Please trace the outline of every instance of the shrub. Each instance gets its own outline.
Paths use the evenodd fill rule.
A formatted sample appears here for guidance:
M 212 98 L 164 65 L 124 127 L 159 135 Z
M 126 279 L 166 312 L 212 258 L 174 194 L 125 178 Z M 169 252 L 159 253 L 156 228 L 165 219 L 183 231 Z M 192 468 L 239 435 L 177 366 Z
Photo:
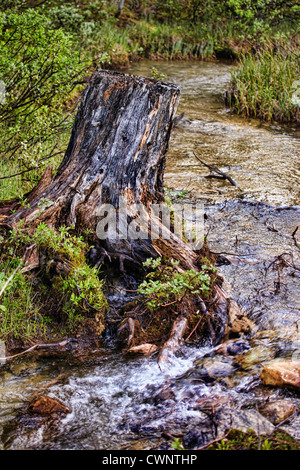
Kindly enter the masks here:
M 139 285 L 138 293 L 143 295 L 150 310 L 166 306 L 171 303 L 180 302 L 187 296 L 200 295 L 204 298 L 208 296 L 210 292 L 211 278 L 208 272 L 215 272 L 214 268 L 209 266 L 203 265 L 202 270 L 198 272 L 193 269 L 181 272 L 177 270 L 178 262 L 171 260 L 164 263 L 161 258 L 154 259 L 150 258 L 144 264 L 145 267 L 149 267 L 151 270 L 147 275 L 145 280 Z
M 4 340 L 9 336 L 23 339 L 31 339 L 34 335 L 42 333 L 49 322 L 50 315 L 45 316 L 42 312 L 53 310 L 53 299 L 57 299 L 60 306 L 59 310 L 55 309 L 53 319 L 58 320 L 66 331 L 76 330 L 80 325 L 84 325 L 86 319 L 92 319 L 95 323 L 95 332 L 100 335 L 104 328 L 104 317 L 109 305 L 103 292 L 103 282 L 99 276 L 99 268 L 89 266 L 85 258 L 89 247 L 82 236 L 71 235 L 72 227 L 61 227 L 57 231 L 49 227 L 44 223 L 40 223 L 34 232 L 22 228 L 22 224 L 12 231 L 11 235 L 3 244 L 3 250 L 0 262 L 0 290 L 15 268 L 19 267 L 0 300 L 0 338 Z M 29 246 L 38 247 L 40 261 L 39 274 L 22 273 L 24 248 Z
M 4 104 L 0 104 L 1 136 L 2 143 L 0 157 L 5 160 L 18 159 L 21 168 L 38 168 L 46 157 L 50 154 L 49 141 L 52 149 L 56 148 L 59 142 L 59 134 L 71 125 L 71 121 L 63 113 L 65 104 L 86 70 L 86 64 L 82 63 L 78 51 L 73 46 L 73 38 L 60 29 L 52 29 L 47 17 L 30 8 L 21 14 L 10 10 L 0 13 L 0 80 L 4 82 L 6 89 L 6 100 Z

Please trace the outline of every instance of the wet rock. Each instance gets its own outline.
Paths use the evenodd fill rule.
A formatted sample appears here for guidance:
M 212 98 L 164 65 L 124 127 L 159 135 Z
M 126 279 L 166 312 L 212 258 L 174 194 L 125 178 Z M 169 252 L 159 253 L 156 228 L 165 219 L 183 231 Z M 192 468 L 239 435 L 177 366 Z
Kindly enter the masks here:
M 162 404 L 170 401 L 175 400 L 175 394 L 173 390 L 172 391 L 172 386 L 169 384 L 161 388 L 152 384 L 147 387 L 147 395 L 148 395 L 145 400 L 142 401 L 145 403 L 152 404 L 159 405 L 157 404 Z
M 27 413 L 44 416 L 47 416 L 55 414 L 67 414 L 71 412 L 71 410 L 57 400 L 46 396 L 40 396 L 32 401 L 29 405 L 27 409 Z
M 300 332 L 298 328 L 297 324 L 295 325 L 289 325 L 288 327 L 284 327 L 276 329 L 268 330 L 262 330 L 255 335 L 255 340 L 257 340 L 261 341 L 266 340 L 269 342 L 285 341 L 285 342 L 289 340 L 294 342 L 299 341 L 300 341 Z
M 289 400 L 278 400 L 273 402 L 268 403 L 259 409 L 260 413 L 268 419 L 275 425 L 279 424 L 285 420 L 290 416 L 295 413 L 295 407 L 293 403 Z
M 233 364 L 231 358 L 224 358 L 220 359 L 219 357 L 211 357 L 213 358 L 208 357 L 203 360 L 202 363 L 198 363 L 196 371 L 191 376 L 199 378 L 207 382 L 212 382 L 216 380 L 230 375 L 234 373 L 237 368 Z
M 217 393 L 212 391 L 212 393 L 207 397 L 201 397 L 197 399 L 196 400 L 193 404 L 192 409 L 196 409 L 204 412 L 205 413 L 212 413 L 214 409 L 215 410 L 219 409 L 220 407 L 227 406 L 234 406 L 234 402 L 230 398 L 228 394 Z
M 256 366 L 260 366 L 261 363 L 272 360 L 275 356 L 275 352 L 267 346 L 258 346 L 253 348 L 243 355 L 236 358 L 236 361 L 242 369 L 247 371 L 252 369 Z
M 182 440 L 184 448 L 189 449 L 197 449 L 207 445 L 214 440 L 221 438 L 230 429 L 235 429 L 246 433 L 250 429 L 258 436 L 271 434 L 274 430 L 274 425 L 256 410 L 252 409 L 228 409 L 225 405 L 222 409 L 213 411 L 207 419 L 202 421 L 184 435 Z
M 167 401 L 174 400 L 175 398 L 175 394 L 169 385 L 158 392 L 153 398 L 153 403 L 156 404 L 163 403 Z
M 300 362 L 288 361 L 273 361 L 264 367 L 261 373 L 261 379 L 263 384 L 283 388 L 289 388 L 297 390 L 300 390 Z
M 244 335 L 250 336 L 256 333 L 257 327 L 254 322 L 247 317 L 247 316 L 240 312 L 231 303 L 231 307 L 229 311 L 229 325 L 230 333 L 231 337 L 236 337 Z
M 228 319 L 227 336 L 230 338 L 236 338 L 245 336 L 249 337 L 254 335 L 258 330 L 258 326 L 241 310 L 236 301 L 234 301 L 232 297 L 228 297 L 229 304 L 228 315 Z M 223 282 L 223 287 L 230 296 L 233 289 L 229 283 L 225 278 Z
M 143 343 L 143 344 L 136 346 L 131 347 L 131 348 L 126 351 L 126 354 L 135 355 L 141 355 L 148 356 L 151 354 L 152 354 L 158 350 L 156 349 L 158 349 L 156 345 L 149 343 Z
M 205 445 L 206 445 L 214 439 L 214 436 L 211 429 L 207 426 L 207 429 L 195 429 L 190 431 L 184 435 L 182 442 L 184 448 L 187 449 L 196 449 Z
M 231 261 L 226 257 L 220 254 L 216 255 L 217 259 L 216 262 L 216 266 L 230 265 L 231 263 Z
M 241 431 L 246 432 L 251 428 L 258 436 L 263 434 L 266 435 L 273 433 L 274 428 L 273 424 L 255 409 L 231 409 L 223 408 L 220 412 L 217 417 L 219 428 L 219 433 L 222 435 L 226 429 L 237 429 Z
M 215 353 L 222 355 L 231 355 L 233 356 L 244 353 L 244 352 L 249 350 L 250 348 L 249 342 L 246 340 L 238 338 L 239 339 L 233 339 L 229 340 L 224 343 L 220 344 L 217 348 L 214 349 Z
M 261 383 L 260 374 L 258 373 L 250 373 L 249 375 L 249 372 L 243 373 L 236 374 L 225 382 L 228 388 L 234 388 L 236 392 L 248 393 L 250 391 L 257 388 Z

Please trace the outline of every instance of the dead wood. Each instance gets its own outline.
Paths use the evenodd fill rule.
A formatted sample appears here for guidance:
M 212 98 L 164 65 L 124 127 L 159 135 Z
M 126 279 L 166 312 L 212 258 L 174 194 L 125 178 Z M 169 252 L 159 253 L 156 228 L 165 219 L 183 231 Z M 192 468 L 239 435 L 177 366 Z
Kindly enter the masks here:
M 97 225 L 100 219 L 99 210 L 105 203 L 117 208 L 121 198 L 126 202 L 127 222 L 131 223 L 136 217 L 136 204 L 142 205 L 146 214 L 151 204 L 164 202 L 163 176 L 169 141 L 180 96 L 180 90 L 176 85 L 146 78 L 98 69 L 87 84 L 74 124 L 66 153 L 55 175 L 49 166 L 38 184 L 30 193 L 24 196 L 27 201 L 26 209 L 16 200 L 0 204 L 0 223 L 5 229 L 15 228 L 21 219 L 24 226 L 32 230 L 42 221 L 54 228 L 73 225 L 76 233 L 82 233 L 86 228 L 90 229 L 89 241 L 93 246 L 93 265 L 102 265 L 102 270 L 110 280 L 117 279 L 119 287 L 132 290 L 132 281 L 137 282 L 144 277 L 143 263 L 147 258 L 161 256 L 179 261 L 179 269 L 201 269 L 200 253 L 192 250 L 187 244 L 170 230 L 169 236 L 163 238 L 107 237 L 101 240 L 97 235 Z M 229 334 L 229 323 L 230 299 L 221 286 L 221 281 L 212 294 L 214 298 L 214 309 L 209 311 L 208 323 L 215 340 L 219 341 Z M 178 348 L 188 324 L 187 317 L 193 313 L 178 305 L 170 336 L 160 353 L 161 361 Z M 199 294 L 193 301 L 194 309 L 206 310 L 205 303 Z M 28 258 L 28 270 L 37 264 L 37 254 L 35 250 Z M 228 175 L 205 164 L 212 170 L 222 175 L 235 186 L 238 186 Z M 127 345 L 132 344 L 135 331 L 131 323 Z M 47 201 L 47 206 L 41 210 L 41 201 Z
M 159 363 L 163 363 L 168 361 L 170 356 L 180 348 L 182 339 L 187 328 L 188 322 L 186 317 L 180 316 L 174 322 L 171 333 L 169 339 L 165 343 L 163 347 L 160 352 L 158 360 Z
M 63 340 L 63 341 L 52 343 L 38 343 L 25 350 L 10 356 L 0 357 L 0 361 L 1 359 L 2 361 L 12 359 L 20 356 L 33 351 L 34 350 L 56 349 L 64 348 L 73 340 Z
M 218 168 L 210 165 L 201 160 L 195 152 L 193 152 L 194 155 L 199 162 L 208 168 L 213 173 L 215 173 L 217 178 L 222 179 L 228 180 L 231 184 L 241 190 L 238 186 L 236 182 L 232 179 L 232 177 L 228 175 L 228 174 L 222 171 Z M 214 175 L 208 175 L 212 177 Z

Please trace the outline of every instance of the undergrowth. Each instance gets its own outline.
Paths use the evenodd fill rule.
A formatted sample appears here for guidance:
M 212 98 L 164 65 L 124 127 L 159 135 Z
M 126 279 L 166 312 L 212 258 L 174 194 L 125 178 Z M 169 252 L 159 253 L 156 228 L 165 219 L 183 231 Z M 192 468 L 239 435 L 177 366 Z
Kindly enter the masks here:
M 227 436 L 223 439 L 207 447 L 208 450 L 260 450 L 265 451 L 272 450 L 299 450 L 300 446 L 299 442 L 293 438 L 287 433 L 281 430 L 275 430 L 272 434 L 259 436 L 252 430 L 245 432 L 236 429 L 232 429 Z
M 0 338 L 4 341 L 9 338 L 20 339 L 23 343 L 36 337 L 51 336 L 51 330 L 60 330 L 68 334 L 83 326 L 87 319 L 92 319 L 95 326 L 95 332 L 100 336 L 104 328 L 104 316 L 108 309 L 108 304 L 103 292 L 103 283 L 99 275 L 99 268 L 89 266 L 86 260 L 87 253 L 90 248 L 83 237 L 72 234 L 72 227 L 61 227 L 57 231 L 49 227 L 44 223 L 40 223 L 34 232 L 22 228 L 22 223 L 5 239 L 2 234 L 2 247 L 0 263 L 0 288 L 4 286 L 12 275 L 12 278 L 5 288 L 0 299 Z M 31 258 L 26 260 L 25 250 L 27 246 L 36 251 L 38 258 L 38 265 L 27 271 L 26 266 L 31 263 Z
M 153 311 L 159 307 L 165 307 L 173 303 L 180 304 L 187 297 L 200 294 L 202 298 L 207 298 L 211 290 L 211 276 L 208 274 L 216 271 L 213 266 L 202 265 L 202 269 L 199 272 L 193 269 L 183 271 L 177 269 L 179 262 L 171 259 L 167 263 L 162 262 L 162 258 L 154 259 L 150 258 L 143 265 L 152 270 L 146 275 L 146 279 L 139 285 L 138 291 L 146 300 L 146 304 L 149 309 Z

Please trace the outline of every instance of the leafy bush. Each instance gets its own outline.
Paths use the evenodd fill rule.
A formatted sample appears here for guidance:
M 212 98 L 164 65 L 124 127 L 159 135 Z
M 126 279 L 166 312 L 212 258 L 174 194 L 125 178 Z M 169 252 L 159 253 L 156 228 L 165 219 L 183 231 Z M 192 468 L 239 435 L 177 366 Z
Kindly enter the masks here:
M 28 280 L 18 267 L 22 261 L 18 258 L 12 261 L 0 262 L 0 290 L 4 287 L 7 281 L 14 272 L 16 272 L 11 282 L 7 285 L 3 294 L 0 300 L 0 337 L 2 341 L 6 341 L 10 336 L 23 341 L 31 340 L 36 337 L 43 337 L 46 330 L 48 318 L 41 315 L 40 308 L 35 298 L 34 291 L 34 287 L 32 281 Z
M 171 303 L 180 302 L 187 296 L 200 294 L 203 298 L 207 297 L 210 291 L 211 278 L 209 273 L 216 271 L 213 267 L 203 265 L 202 270 L 198 272 L 193 269 L 182 272 L 177 269 L 179 263 L 173 260 L 166 263 L 162 263 L 162 258 L 154 259 L 150 258 L 143 265 L 152 269 L 146 276 L 146 279 L 139 286 L 138 293 L 143 295 L 146 299 L 147 306 L 152 310 L 161 307 L 167 306 Z
M 78 51 L 73 46 L 73 38 L 60 29 L 51 28 L 48 18 L 32 9 L 28 9 L 20 15 L 10 10 L 0 13 L 0 79 L 4 82 L 6 89 L 6 100 L 4 104 L 0 104 L 1 134 L 2 145 L 0 157 L 5 160 L 18 159 L 21 168 L 38 168 L 51 152 L 49 145 L 51 145 L 52 153 L 59 143 L 59 133 L 71 126 L 71 121 L 63 113 L 67 101 L 86 70 L 86 64 L 82 63 Z

